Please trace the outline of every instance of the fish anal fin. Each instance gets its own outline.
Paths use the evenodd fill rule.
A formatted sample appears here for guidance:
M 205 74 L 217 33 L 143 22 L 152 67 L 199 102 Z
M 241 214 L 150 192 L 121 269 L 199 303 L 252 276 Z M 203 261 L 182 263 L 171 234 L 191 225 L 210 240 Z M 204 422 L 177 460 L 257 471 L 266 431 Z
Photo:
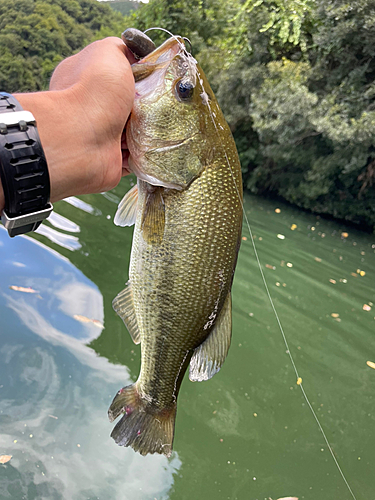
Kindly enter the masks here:
M 165 209 L 163 197 L 163 193 L 164 189 L 159 187 L 150 187 L 148 190 L 141 226 L 142 234 L 144 240 L 151 244 L 158 244 L 162 242 L 164 234 L 165 224 Z
M 118 315 L 120 316 L 129 332 L 132 339 L 135 344 L 139 344 L 141 340 L 134 308 L 133 297 L 132 293 L 131 284 L 128 284 L 126 288 L 119 293 L 115 298 L 112 303 L 113 308 Z
M 138 202 L 138 186 L 136 185 L 127 192 L 122 200 L 121 200 L 114 218 L 114 224 L 122 227 L 131 226 L 135 223 L 137 214 Z
M 227 296 L 219 316 L 212 330 L 207 338 L 194 352 L 190 362 L 189 379 L 192 381 L 203 381 L 212 378 L 220 369 L 226 358 L 230 346 L 232 325 L 231 298 L 231 291 Z

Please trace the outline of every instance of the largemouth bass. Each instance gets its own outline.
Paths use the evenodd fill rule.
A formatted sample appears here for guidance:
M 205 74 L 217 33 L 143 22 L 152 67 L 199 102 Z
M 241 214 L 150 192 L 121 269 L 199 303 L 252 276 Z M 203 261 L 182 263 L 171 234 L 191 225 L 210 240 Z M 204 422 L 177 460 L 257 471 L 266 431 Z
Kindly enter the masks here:
M 220 370 L 229 349 L 231 337 L 231 288 L 241 237 L 242 215 L 242 184 L 240 164 L 232 135 L 206 78 L 196 61 L 187 51 L 181 38 L 173 37 L 131 67 L 137 84 L 134 106 L 127 127 L 127 142 L 130 153 L 129 165 L 137 177 L 137 185 L 127 193 L 118 208 L 114 223 L 123 226 L 135 224 L 128 282 L 126 288 L 113 300 L 113 307 L 123 320 L 135 343 L 141 343 L 141 370 L 137 381 L 132 385 L 120 389 L 109 408 L 109 417 L 111 421 L 122 415 L 111 435 L 118 445 L 131 447 L 142 454 L 160 453 L 170 457 L 174 435 L 177 397 L 184 374 L 190 364 L 189 378 L 193 381 L 207 380 Z

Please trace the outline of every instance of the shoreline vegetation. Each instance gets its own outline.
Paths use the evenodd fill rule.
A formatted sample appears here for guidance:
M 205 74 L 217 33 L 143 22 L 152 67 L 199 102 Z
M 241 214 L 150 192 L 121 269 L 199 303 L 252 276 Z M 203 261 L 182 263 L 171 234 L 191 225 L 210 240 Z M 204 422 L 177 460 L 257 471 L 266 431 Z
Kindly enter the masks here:
M 76 52 L 93 40 L 112 35 L 118 36 L 128 26 L 143 30 L 151 26 L 159 26 L 191 39 L 194 55 L 200 62 L 210 81 L 234 135 L 241 160 L 245 189 L 253 193 L 277 197 L 318 214 L 332 216 L 373 230 L 375 226 L 375 50 L 373 43 L 375 32 L 375 5 L 369 0 L 355 0 L 349 4 L 339 0 L 153 0 L 146 4 L 131 1 L 61 0 L 2 0 L 0 7 L 0 89 L 10 92 L 44 90 L 53 69 L 62 59 Z M 165 34 L 154 31 L 151 35 L 157 44 L 165 39 Z

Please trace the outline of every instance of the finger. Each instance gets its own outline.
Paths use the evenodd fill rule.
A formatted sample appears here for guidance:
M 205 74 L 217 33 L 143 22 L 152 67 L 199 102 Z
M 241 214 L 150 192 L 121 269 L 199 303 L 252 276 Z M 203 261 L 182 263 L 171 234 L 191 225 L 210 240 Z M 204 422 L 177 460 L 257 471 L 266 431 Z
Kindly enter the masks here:
M 131 173 L 129 166 L 128 157 L 129 159 L 129 151 L 127 150 L 123 150 L 122 153 L 122 176 L 127 175 L 130 173 Z
M 128 60 L 130 64 L 135 64 L 136 60 L 133 53 L 131 51 L 120 38 L 114 37 L 109 37 L 103 40 L 104 41 L 108 41 L 108 43 L 112 43 L 114 45 L 118 46 L 120 49 L 124 54 Z

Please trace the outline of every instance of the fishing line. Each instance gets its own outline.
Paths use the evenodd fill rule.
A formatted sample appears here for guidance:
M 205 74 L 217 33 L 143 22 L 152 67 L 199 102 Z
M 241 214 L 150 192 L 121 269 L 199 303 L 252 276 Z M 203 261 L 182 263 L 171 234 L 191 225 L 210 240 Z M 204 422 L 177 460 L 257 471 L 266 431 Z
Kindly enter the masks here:
M 152 27 L 145 30 L 144 33 L 147 33 L 148 31 L 155 30 L 160 30 L 167 33 L 168 34 L 177 41 L 181 48 L 185 51 L 186 51 L 186 48 L 182 42 L 181 44 L 181 42 L 176 35 L 172 34 L 171 32 L 166 29 L 159 27 Z M 191 46 L 190 40 L 188 40 L 190 45 Z
M 341 468 L 330 444 L 323 428 L 317 416 L 303 387 L 301 378 L 297 369 L 296 364 L 290 350 L 288 341 L 275 306 L 264 274 L 256 247 L 252 231 L 236 181 L 225 149 L 223 148 L 224 153 L 235 187 L 242 209 L 251 240 L 254 252 L 259 269 L 266 291 L 268 297 L 275 316 L 286 348 L 286 352 L 288 355 L 296 376 L 297 378 L 297 382 L 302 392 L 304 398 L 315 420 L 327 446 L 341 476 L 353 499 L 357 500 Z M 220 139 L 220 135 L 208 99 L 207 103 L 212 121 L 214 125 L 217 134 Z M 203 81 L 197 67 L 196 71 L 198 75 L 203 92 L 206 93 L 203 85 Z

